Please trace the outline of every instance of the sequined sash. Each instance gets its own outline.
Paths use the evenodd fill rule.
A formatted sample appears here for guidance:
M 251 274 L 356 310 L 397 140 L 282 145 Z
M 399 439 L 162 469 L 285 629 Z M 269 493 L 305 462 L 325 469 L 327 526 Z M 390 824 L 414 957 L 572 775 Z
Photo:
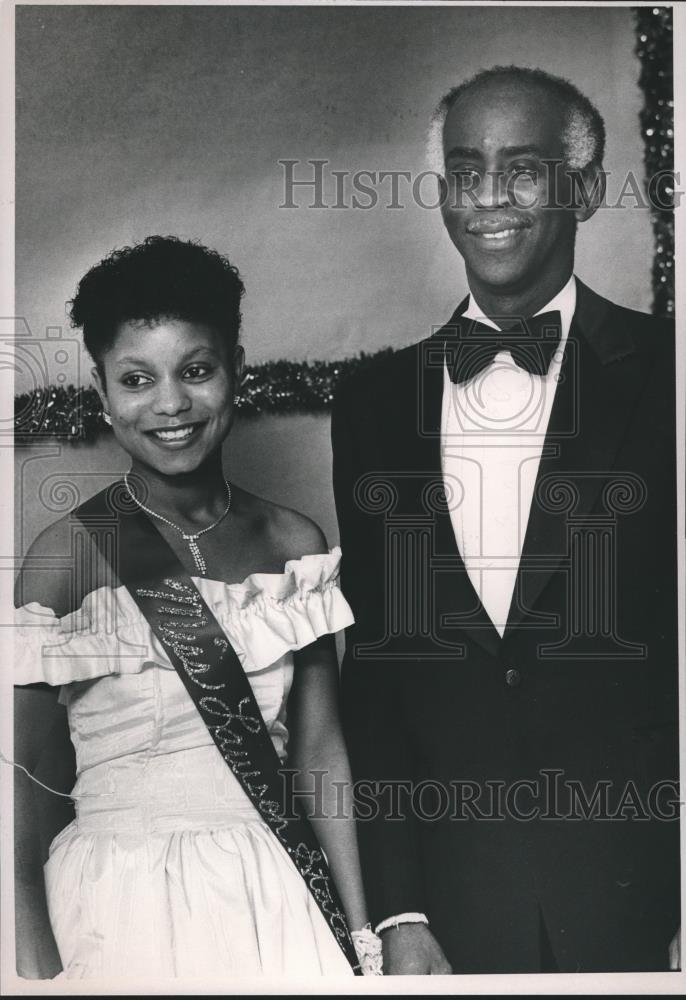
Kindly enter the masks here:
M 361 973 L 339 896 L 320 847 L 307 818 L 298 812 L 298 802 L 287 808 L 286 785 L 279 773 L 281 764 L 261 714 L 250 683 L 236 653 L 191 578 L 151 520 L 130 502 L 122 482 L 115 483 L 76 509 L 73 514 L 88 530 L 92 540 L 125 586 L 165 650 L 221 754 L 259 814 L 283 846 L 305 882 L 356 975 Z

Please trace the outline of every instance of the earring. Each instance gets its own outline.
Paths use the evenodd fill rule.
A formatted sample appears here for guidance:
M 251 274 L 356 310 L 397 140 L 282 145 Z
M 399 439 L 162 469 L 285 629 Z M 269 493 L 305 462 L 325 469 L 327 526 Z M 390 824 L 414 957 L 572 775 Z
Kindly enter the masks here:
M 237 394 L 238 395 L 234 395 L 233 400 L 233 404 L 236 405 L 240 402 L 241 397 Z
M 102 418 L 105 423 L 110 426 L 112 426 L 112 423 L 111 418 L 109 413 L 103 410 L 102 414 Z

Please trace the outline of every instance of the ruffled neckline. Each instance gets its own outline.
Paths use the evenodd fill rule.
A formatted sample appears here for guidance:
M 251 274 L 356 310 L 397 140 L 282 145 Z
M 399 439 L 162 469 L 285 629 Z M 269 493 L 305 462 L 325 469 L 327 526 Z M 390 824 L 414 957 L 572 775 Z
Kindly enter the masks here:
M 208 577 L 190 576 L 195 585 L 204 584 L 210 589 L 218 588 L 237 598 L 237 602 L 243 610 L 251 600 L 262 595 L 268 595 L 278 599 L 288 597 L 294 583 L 306 581 L 312 583 L 316 574 L 321 582 L 337 578 L 341 557 L 341 548 L 335 545 L 328 553 L 308 554 L 294 560 L 286 561 L 283 572 L 277 573 L 255 572 L 250 574 L 241 582 L 228 584 L 223 581 Z
M 232 598 L 226 602 L 230 608 L 246 610 L 252 602 L 264 595 L 280 600 L 288 598 L 305 581 L 311 589 L 317 583 L 337 580 L 341 556 L 340 546 L 335 546 L 326 553 L 307 554 L 297 559 L 286 561 L 283 572 L 277 573 L 255 572 L 247 575 L 241 582 L 228 583 L 212 577 L 191 575 L 191 579 L 207 600 L 208 592 L 215 601 L 207 601 L 211 605 L 226 603 L 221 599 L 226 596 Z M 53 609 L 34 601 L 30 602 L 15 609 L 15 625 L 43 627 L 63 623 L 67 626 L 64 631 L 70 633 L 78 627 L 78 619 L 99 596 L 127 590 L 122 584 L 115 588 L 108 586 L 96 588 L 85 595 L 79 608 L 59 617 Z M 141 615 L 132 600 L 131 606 L 136 609 L 136 618 Z
M 338 586 L 341 551 L 337 545 L 327 553 L 311 554 L 286 562 L 282 573 L 253 573 L 237 584 L 204 577 L 191 577 L 240 657 L 247 672 L 266 668 L 290 650 L 298 650 L 324 634 L 334 632 L 353 624 L 352 614 Z M 51 610 L 34 601 L 17 609 L 15 636 L 15 683 L 23 684 L 43 681 L 54 685 L 116 673 L 136 673 L 151 663 L 173 670 L 166 654 L 126 588 L 100 587 L 86 595 L 78 609 L 60 618 Z M 143 647 L 148 652 L 136 658 L 122 652 L 127 645 Z M 98 627 L 100 622 L 116 622 L 116 629 L 108 631 Z

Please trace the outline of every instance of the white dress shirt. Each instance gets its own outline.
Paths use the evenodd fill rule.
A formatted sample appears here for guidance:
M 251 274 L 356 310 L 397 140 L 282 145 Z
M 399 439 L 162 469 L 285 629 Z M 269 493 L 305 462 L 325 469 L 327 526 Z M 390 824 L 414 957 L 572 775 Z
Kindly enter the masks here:
M 566 343 L 576 303 L 576 284 L 573 275 L 564 287 L 539 313 L 558 309 L 561 316 L 561 340 L 545 376 L 532 375 L 517 365 L 507 350 L 498 353 L 489 367 L 464 384 L 453 384 L 445 367 L 441 427 L 442 472 L 451 499 L 450 514 L 457 545 L 470 579 L 486 611 L 501 637 L 504 633 L 515 584 L 540 460 Z M 464 315 L 497 329 L 497 325 L 483 315 L 472 295 Z

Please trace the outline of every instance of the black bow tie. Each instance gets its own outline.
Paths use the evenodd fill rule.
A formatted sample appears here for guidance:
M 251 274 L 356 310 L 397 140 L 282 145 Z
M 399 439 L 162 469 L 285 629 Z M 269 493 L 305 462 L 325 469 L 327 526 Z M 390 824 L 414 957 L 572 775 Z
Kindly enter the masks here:
M 543 376 L 548 372 L 551 360 L 561 338 L 561 317 L 559 311 L 549 311 L 525 320 L 495 320 L 502 328 L 496 329 L 474 320 L 458 317 L 445 342 L 447 364 L 451 380 L 456 383 L 463 383 L 473 378 L 489 366 L 500 351 L 508 351 L 517 365 L 532 374 Z

